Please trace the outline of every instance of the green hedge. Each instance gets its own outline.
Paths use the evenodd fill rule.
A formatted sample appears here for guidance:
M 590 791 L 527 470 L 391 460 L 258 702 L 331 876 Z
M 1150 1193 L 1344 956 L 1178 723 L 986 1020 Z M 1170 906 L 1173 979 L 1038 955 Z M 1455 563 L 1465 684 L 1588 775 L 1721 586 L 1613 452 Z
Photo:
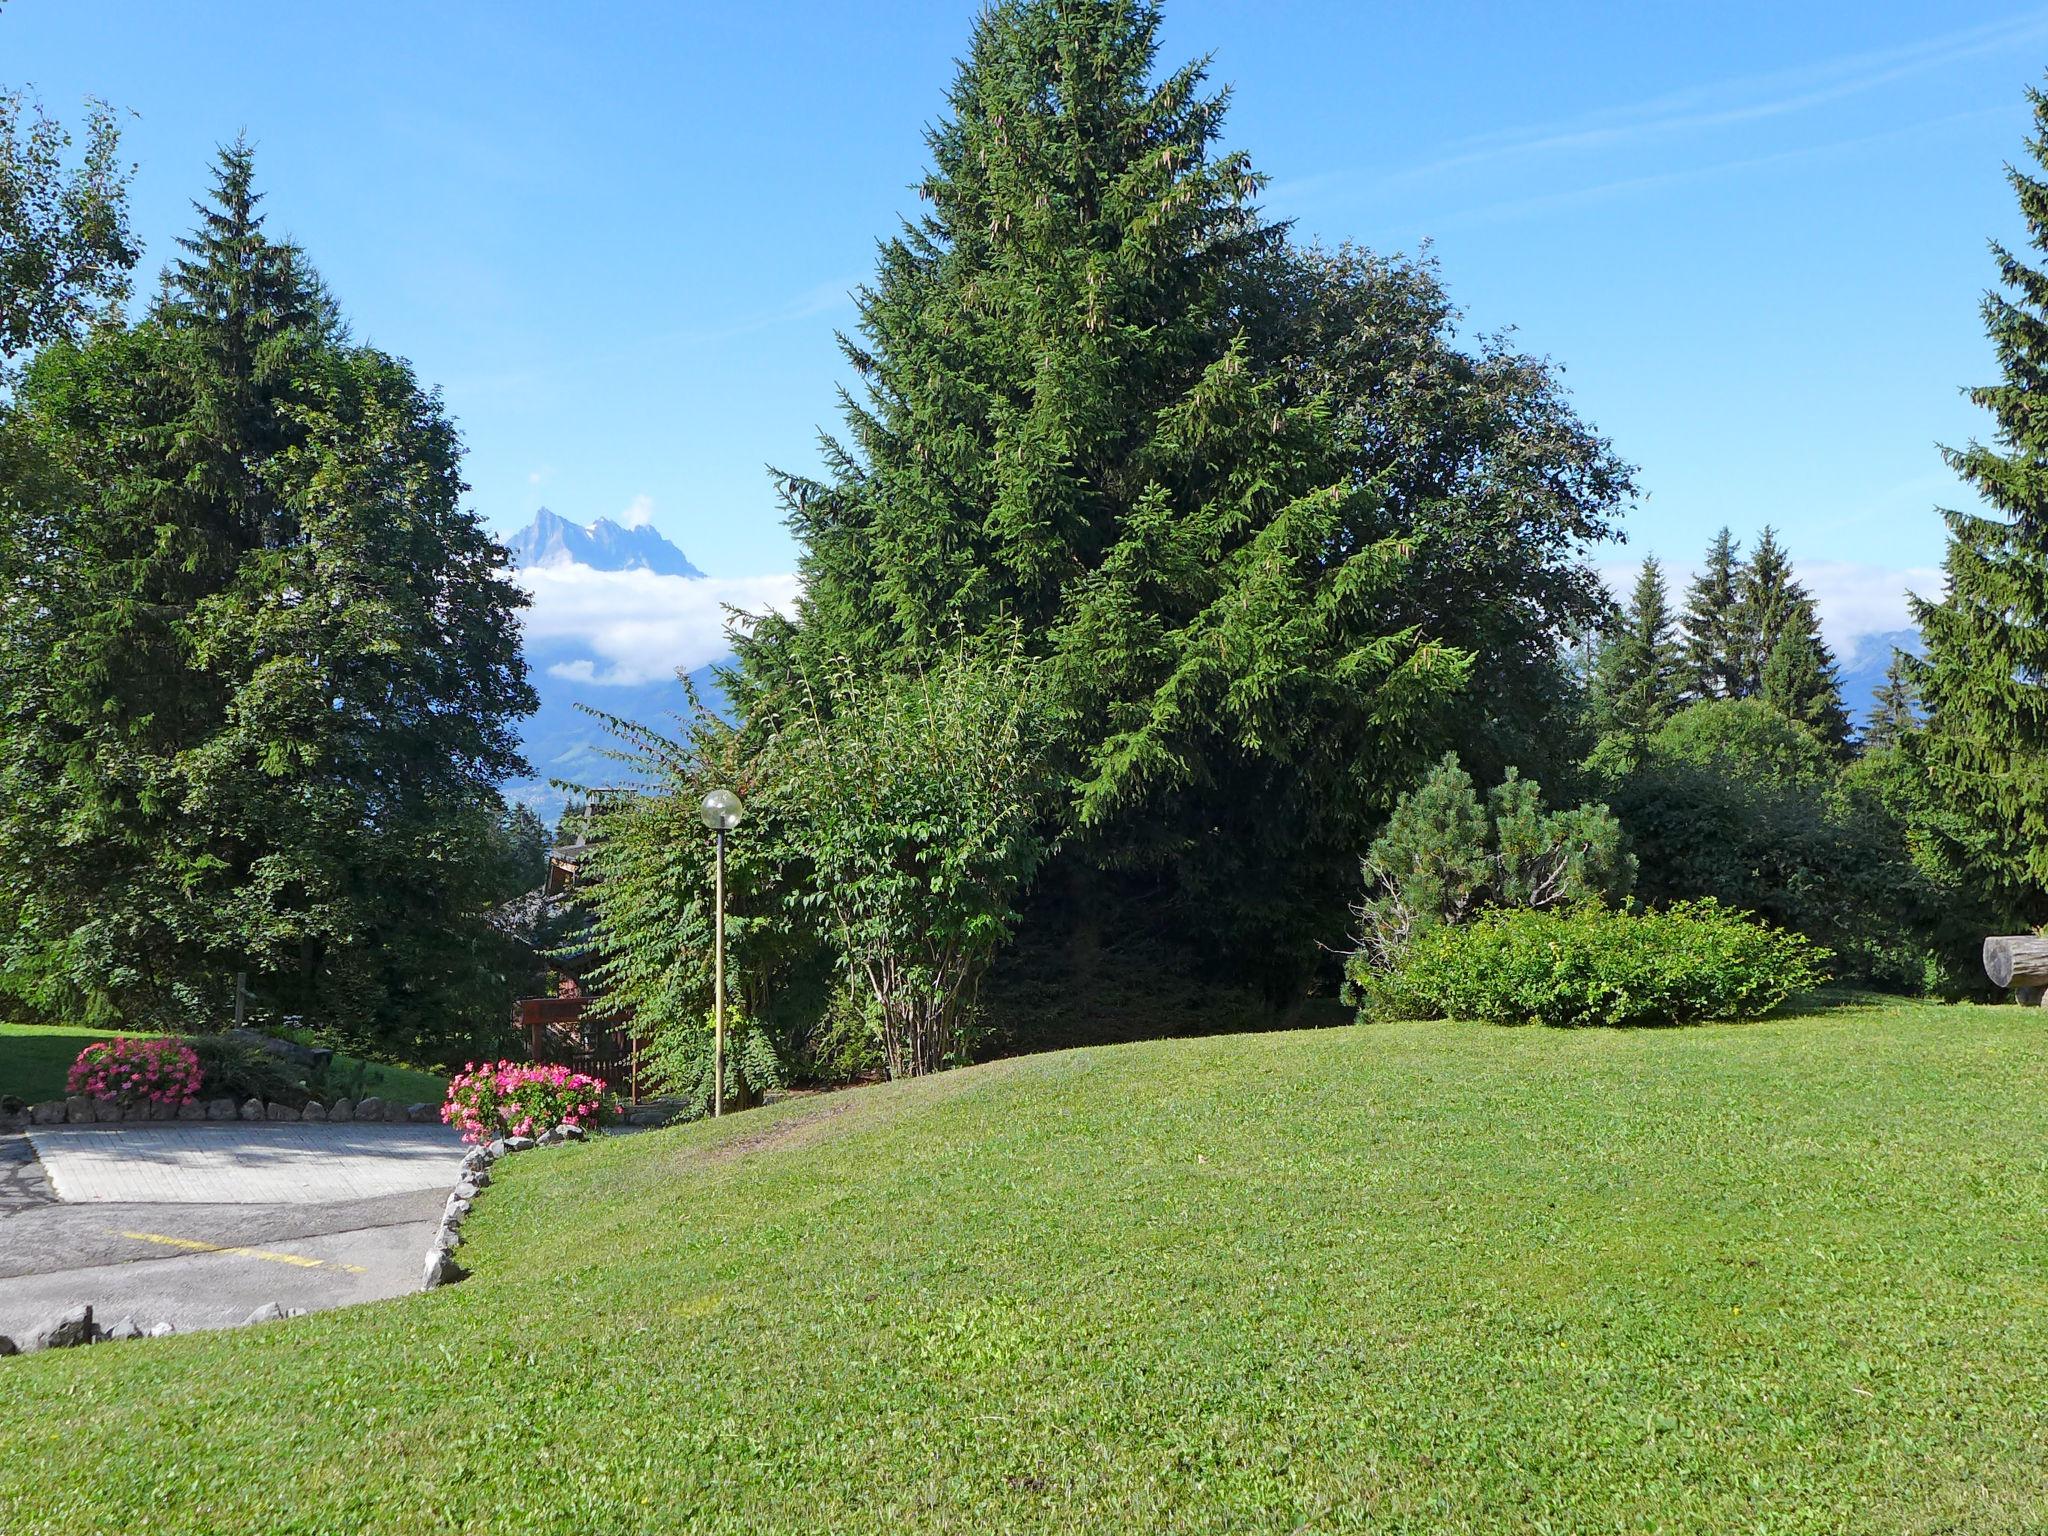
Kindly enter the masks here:
M 1399 970 L 1383 980 L 1366 1002 L 1376 1014 L 1436 1015 L 1502 1024 L 1597 1025 L 1665 1025 L 1756 1017 L 1826 980 L 1827 952 L 1807 940 L 1707 900 L 1641 913 L 1587 905 L 1572 909 L 1495 912 L 1466 925 L 1440 928 L 1418 937 Z

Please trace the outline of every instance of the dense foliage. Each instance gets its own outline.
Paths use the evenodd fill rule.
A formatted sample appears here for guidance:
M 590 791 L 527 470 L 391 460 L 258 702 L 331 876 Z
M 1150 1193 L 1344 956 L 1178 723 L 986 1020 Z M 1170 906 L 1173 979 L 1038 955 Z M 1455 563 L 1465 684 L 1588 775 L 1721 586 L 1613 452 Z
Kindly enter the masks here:
M 1636 894 L 1653 905 L 1707 896 L 1805 935 L 1832 951 L 1842 977 L 1909 990 L 1951 990 L 1967 982 L 1973 904 L 1916 862 L 1898 796 L 1878 796 L 1844 773 L 1826 742 L 1758 699 L 1704 701 L 1687 707 L 1644 741 L 1606 740 L 1588 764 L 1590 785 L 1619 817 L 1641 869 Z
M 1911 753 L 1927 774 L 1942 814 L 1937 830 L 1953 859 L 2002 906 L 2033 923 L 2048 918 L 2048 483 L 2042 471 L 2048 428 L 2039 404 L 2048 385 L 2048 274 L 2002 244 L 1993 247 L 2002 289 L 1986 295 L 1982 311 L 2001 373 L 2001 382 L 1974 389 L 1970 398 L 1994 418 L 1994 439 L 1947 452 L 1950 466 L 1976 489 L 1988 512 L 1947 511 L 1946 589 L 1939 601 L 1917 597 L 1913 611 L 1926 645 L 1925 660 L 1907 662 L 1907 674 L 1925 709 L 1926 729 L 1912 740 Z M 2048 93 L 2030 89 L 2035 128 L 2025 165 L 2007 169 L 2034 252 L 2048 254 L 2048 135 Z
M 726 1103 L 749 1103 L 790 1075 L 807 1076 L 810 1039 L 827 967 L 812 925 L 795 919 L 788 904 L 803 866 L 790 857 L 768 763 L 748 755 L 734 729 L 691 697 L 690 710 L 675 734 L 610 718 L 619 785 L 588 796 L 577 823 L 589 842 L 579 867 L 576 894 L 582 920 L 559 940 L 562 950 L 595 955 L 586 977 L 597 993 L 597 1016 L 628 1022 L 645 1047 L 641 1067 L 650 1086 L 708 1110 L 712 1084 L 714 843 L 697 817 L 700 799 L 715 787 L 739 792 L 745 806 L 744 829 L 727 839 L 725 868 L 728 1020 Z
M 981 13 L 919 188 L 929 210 L 886 243 L 846 352 L 862 383 L 822 480 L 788 482 L 790 521 L 803 546 L 804 595 L 794 622 L 765 621 L 743 643 L 737 703 L 766 729 L 802 710 L 800 679 L 840 665 L 912 677 L 956 638 L 1019 630 L 1048 704 L 1063 843 L 1029 921 L 1077 935 L 1105 908 L 1129 915 L 1119 932 L 1172 938 L 1180 959 L 1292 996 L 1338 938 L 1357 855 L 1402 788 L 1447 744 L 1498 771 L 1510 739 L 1535 739 L 1566 687 L 1557 638 L 1603 607 L 1597 581 L 1577 557 L 1629 491 L 1626 471 L 1571 412 L 1549 367 L 1492 341 L 1460 346 L 1452 307 L 1428 264 L 1295 248 L 1253 205 L 1260 182 L 1243 155 L 1217 149 L 1225 104 L 1196 64 L 1155 77 L 1159 15 L 1150 4 L 1010 0 Z
M 238 972 L 265 1013 L 298 1016 L 340 1040 L 424 1060 L 501 1026 L 514 959 L 483 914 L 532 880 L 495 784 L 519 766 L 511 726 L 534 703 L 518 648 L 519 590 L 506 578 L 504 554 L 460 501 L 459 441 L 439 402 L 400 360 L 354 342 L 301 252 L 264 234 L 247 148 L 224 150 L 213 196 L 145 318 L 45 346 L 0 425 L 0 697 L 0 837 L 11 859 L 1 951 L 8 988 L 47 1015 L 189 1027 L 222 1018 Z
M 1436 928 L 1413 943 L 1399 968 L 1370 998 L 1371 1007 L 1399 1012 L 1419 1007 L 1441 1016 L 1504 1024 L 1651 1026 L 1754 1018 L 1826 980 L 1825 953 L 1800 935 L 1786 933 L 1708 900 L 1643 912 L 1620 911 L 1593 904 L 1548 911 L 1523 909 L 1490 913 L 1469 924 Z
M 1041 833 L 1046 715 L 1017 649 L 981 651 L 962 643 L 913 674 L 868 679 L 847 666 L 819 679 L 808 712 L 788 717 L 773 748 L 795 846 L 802 851 L 811 875 L 794 904 L 818 916 L 845 968 L 871 1000 L 888 1070 L 893 1077 L 920 1075 L 957 1062 L 970 1045 L 978 987 L 992 957 L 1013 931 L 1017 901 L 1046 851 Z
M 115 317 L 130 291 L 129 274 L 140 254 L 129 229 L 126 197 L 128 172 L 119 159 L 119 122 L 113 110 L 100 102 L 90 106 L 83 151 L 74 161 L 72 134 L 22 92 L 0 87 L 0 385 L 11 361 L 53 340 L 78 338 L 94 320 Z
M 1362 932 L 1351 967 L 1354 982 L 1398 966 L 1414 940 L 1436 928 L 1465 922 L 1492 908 L 1537 909 L 1598 898 L 1625 899 L 1635 880 L 1635 859 L 1623 851 L 1621 828 L 1605 806 L 1592 804 L 1546 813 L 1538 785 L 1513 771 L 1481 801 L 1471 778 L 1449 755 L 1413 790 L 1401 797 L 1387 826 L 1370 847 L 1362 865 L 1366 897 L 1354 910 Z

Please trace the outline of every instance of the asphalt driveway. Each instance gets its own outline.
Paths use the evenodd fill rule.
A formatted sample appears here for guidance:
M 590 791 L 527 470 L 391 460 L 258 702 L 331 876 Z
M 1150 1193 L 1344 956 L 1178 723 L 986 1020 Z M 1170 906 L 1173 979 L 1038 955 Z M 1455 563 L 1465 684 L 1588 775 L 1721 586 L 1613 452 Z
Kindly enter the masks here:
M 0 1332 L 20 1339 L 58 1311 L 89 1301 L 103 1325 L 131 1316 L 142 1329 L 168 1322 L 181 1331 L 237 1325 L 266 1303 L 311 1311 L 413 1291 L 463 1149 L 445 1127 L 242 1123 L 215 1125 L 168 1123 L 149 1127 L 41 1127 L 0 1138 Z

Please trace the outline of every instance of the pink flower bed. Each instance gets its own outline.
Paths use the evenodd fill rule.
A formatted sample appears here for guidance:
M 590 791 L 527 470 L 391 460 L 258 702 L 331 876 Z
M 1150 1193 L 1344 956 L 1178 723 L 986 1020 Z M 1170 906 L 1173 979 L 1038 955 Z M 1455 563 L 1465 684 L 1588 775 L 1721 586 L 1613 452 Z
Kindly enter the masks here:
M 124 1038 L 90 1044 L 80 1052 L 67 1076 L 67 1092 L 103 1102 L 113 1102 L 127 1109 L 151 1103 L 179 1107 L 196 1101 L 203 1073 L 196 1052 L 175 1038 Z
M 507 1136 L 534 1136 L 564 1124 L 589 1129 L 616 1115 L 617 1101 L 602 1079 L 557 1065 L 538 1065 L 503 1061 L 469 1065 L 451 1079 L 441 1118 L 461 1132 L 463 1141 L 475 1144 Z

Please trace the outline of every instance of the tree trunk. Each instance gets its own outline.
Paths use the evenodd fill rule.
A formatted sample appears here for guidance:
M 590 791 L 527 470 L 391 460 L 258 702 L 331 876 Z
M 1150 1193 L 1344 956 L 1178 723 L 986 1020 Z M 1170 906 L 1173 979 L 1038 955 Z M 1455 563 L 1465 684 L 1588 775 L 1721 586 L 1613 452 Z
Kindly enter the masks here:
M 2039 988 L 2048 984 L 2048 938 L 2032 935 L 1988 936 L 1984 941 L 1982 954 L 1985 971 L 1994 985 L 2001 988 Z

